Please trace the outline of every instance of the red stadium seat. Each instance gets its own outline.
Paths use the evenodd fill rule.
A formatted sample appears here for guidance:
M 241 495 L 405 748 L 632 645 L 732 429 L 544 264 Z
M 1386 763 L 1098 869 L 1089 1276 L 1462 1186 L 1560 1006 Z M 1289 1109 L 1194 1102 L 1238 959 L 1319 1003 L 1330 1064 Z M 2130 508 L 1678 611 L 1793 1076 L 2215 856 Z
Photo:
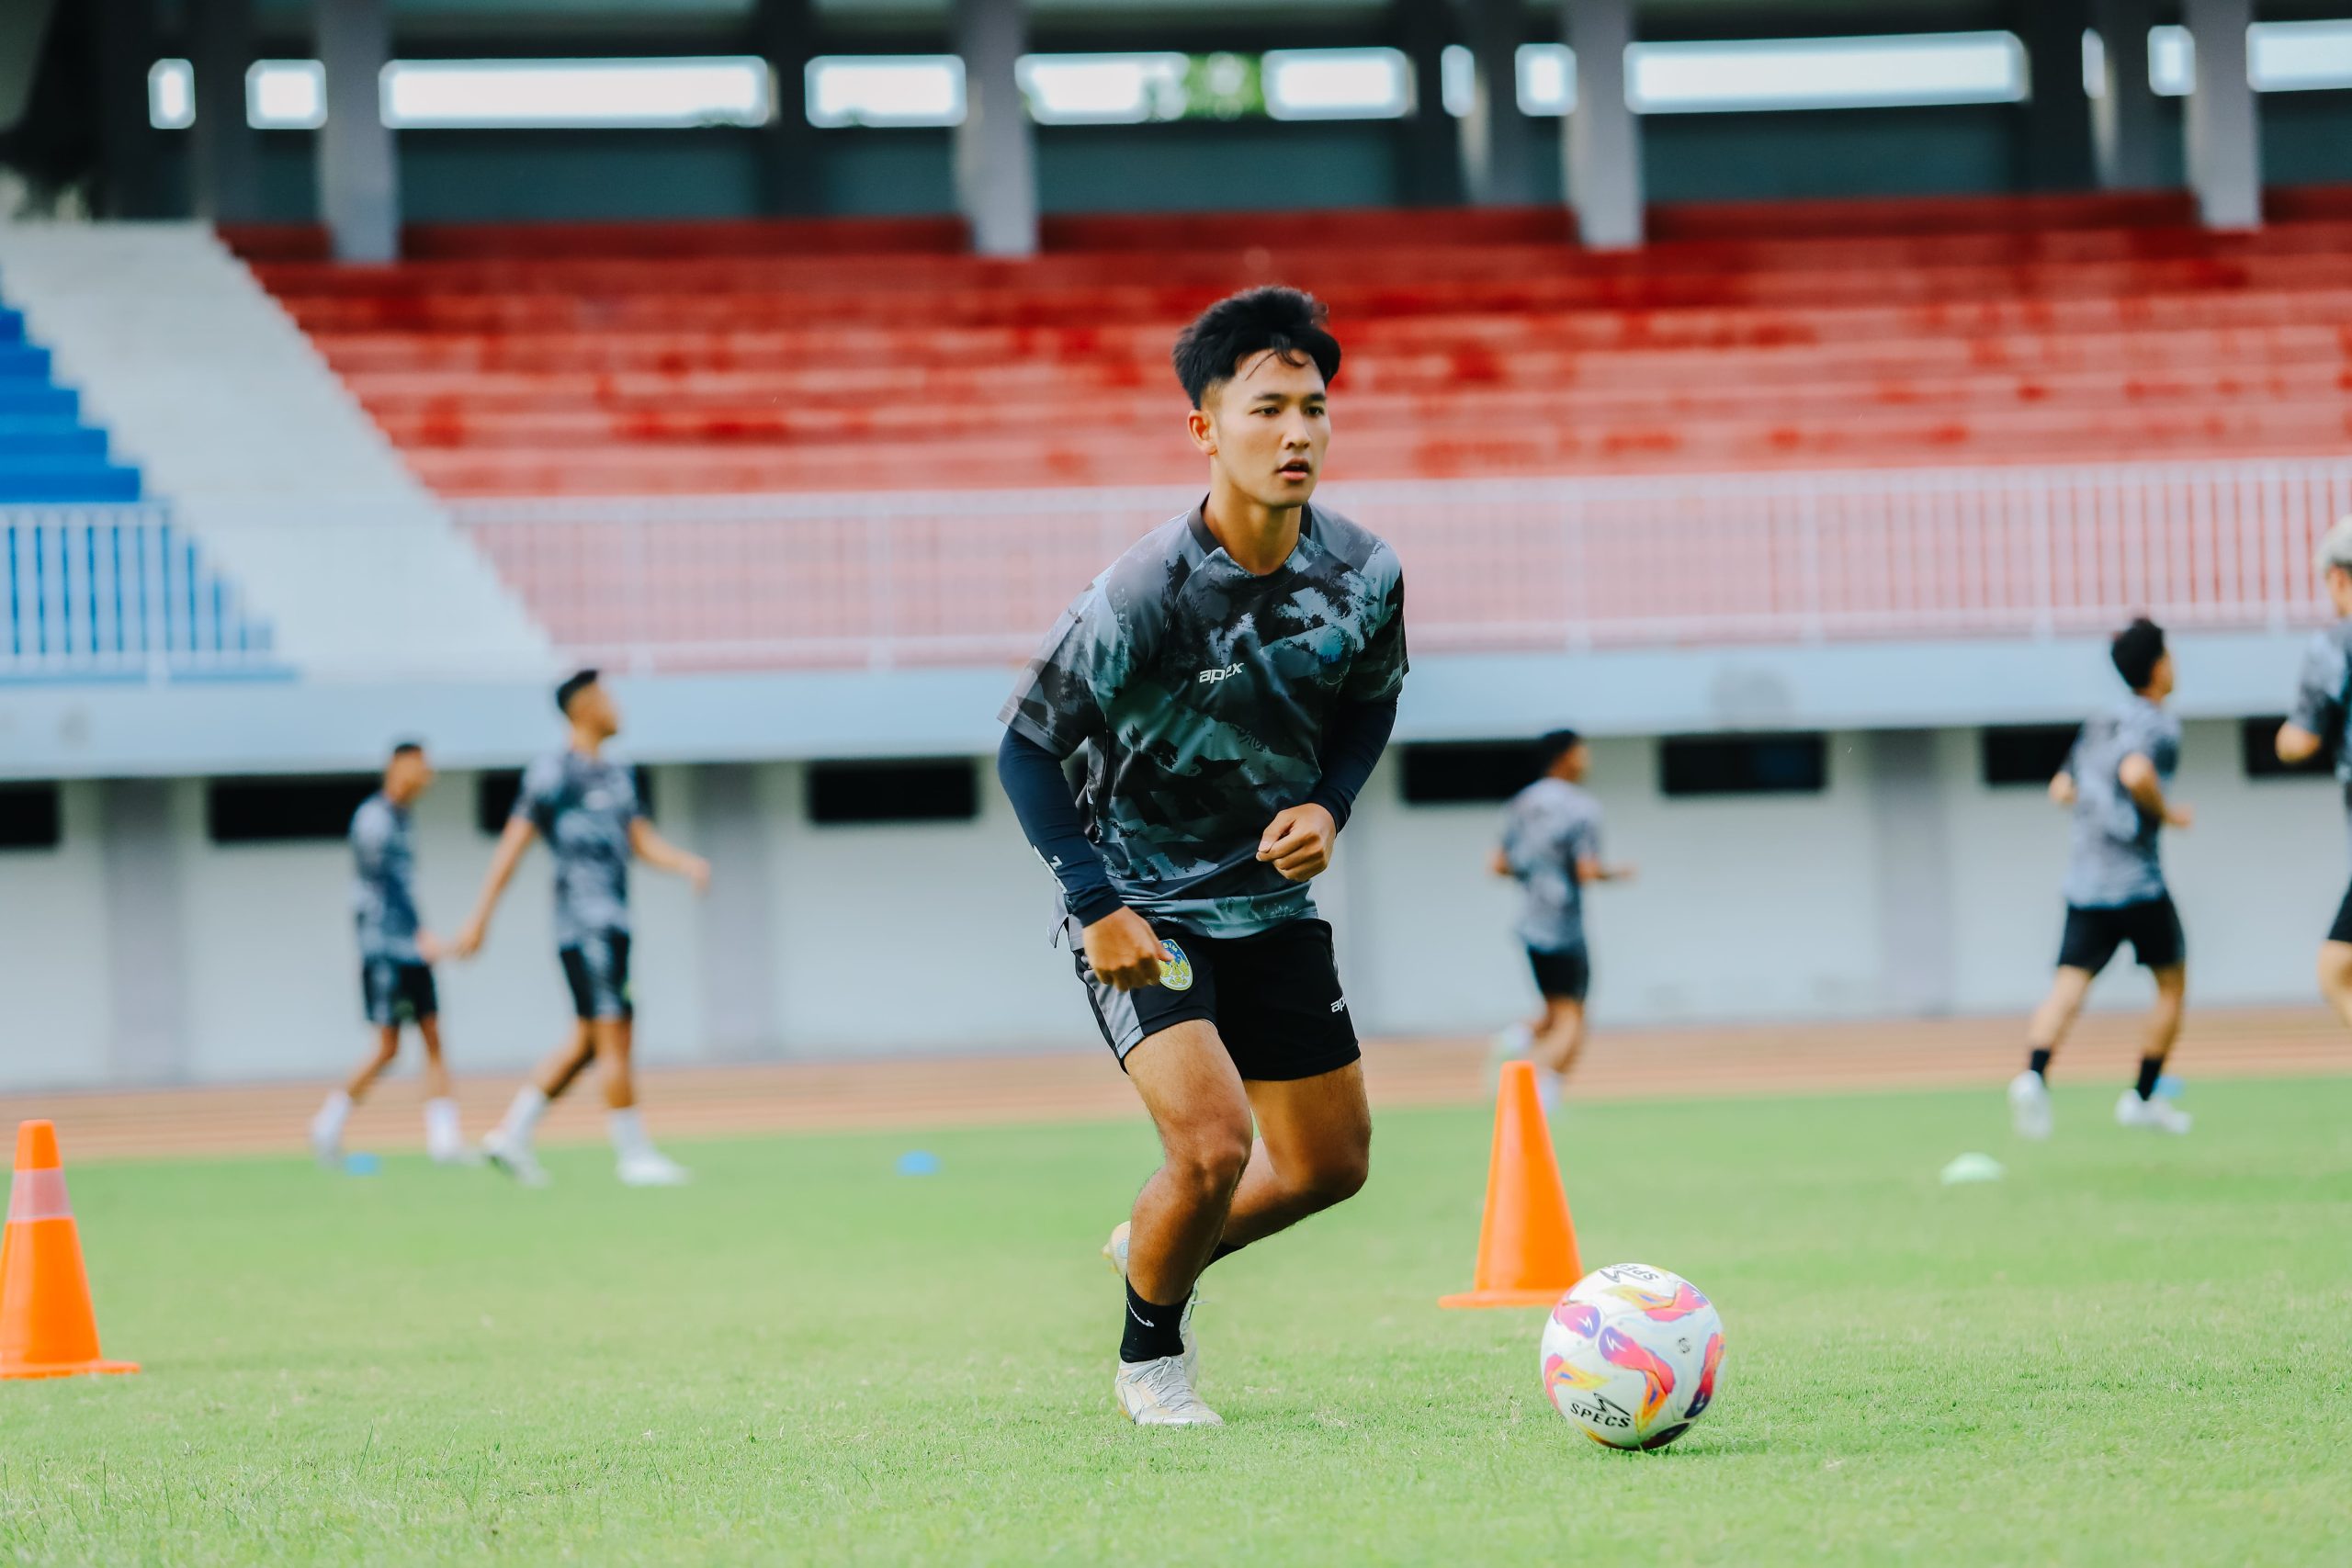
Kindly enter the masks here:
M 968 255 L 959 222 L 941 219 L 416 227 L 397 266 L 334 267 L 313 230 L 225 231 L 429 484 L 453 496 L 666 494 L 1161 483 L 1193 477 L 1165 354 L 1176 326 L 1213 298 L 1252 282 L 1294 281 L 1330 301 L 1348 355 L 1336 477 L 1621 473 L 2335 453 L 2352 430 L 2352 190 L 2273 192 L 2270 226 L 2251 235 L 2202 232 L 2180 193 L 1765 204 L 1657 209 L 1647 250 L 1600 255 L 1577 248 L 1559 209 L 1052 218 L 1038 258 L 1016 263 Z

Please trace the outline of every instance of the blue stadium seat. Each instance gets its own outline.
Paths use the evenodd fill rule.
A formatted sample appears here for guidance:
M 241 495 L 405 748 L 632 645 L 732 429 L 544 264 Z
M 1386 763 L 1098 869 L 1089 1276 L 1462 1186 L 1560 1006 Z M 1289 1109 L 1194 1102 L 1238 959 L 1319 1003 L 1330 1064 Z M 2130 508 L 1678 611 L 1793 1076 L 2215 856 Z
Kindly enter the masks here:
M 55 384 L 50 352 L 28 341 L 23 313 L 0 303 L 0 505 L 30 503 L 119 502 L 140 501 L 143 489 L 139 470 L 111 461 L 107 433 L 82 422 L 77 394 Z

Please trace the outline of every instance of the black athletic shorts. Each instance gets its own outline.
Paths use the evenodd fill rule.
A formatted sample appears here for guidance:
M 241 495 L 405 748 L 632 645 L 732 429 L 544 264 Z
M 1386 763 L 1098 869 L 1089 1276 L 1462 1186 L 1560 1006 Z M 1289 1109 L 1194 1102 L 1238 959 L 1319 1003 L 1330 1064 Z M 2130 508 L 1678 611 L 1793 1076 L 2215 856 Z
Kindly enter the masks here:
M 1547 999 L 1565 999 L 1581 1002 L 1587 998 L 1590 981 L 1590 965 L 1588 949 L 1582 943 L 1574 947 L 1552 951 L 1527 949 L 1533 977 L 1541 994 Z
M 2151 900 L 2109 908 L 2068 907 L 2058 964 L 2062 967 L 2080 968 L 2096 975 L 2109 964 L 2123 942 L 2131 942 L 2138 964 L 2152 970 L 2177 966 L 2185 961 L 2185 936 L 2174 902 L 2167 894 Z
M 632 1019 L 633 1008 L 629 974 L 630 937 L 627 931 L 606 931 L 583 939 L 580 943 L 560 948 L 559 956 L 579 1020 Z
M 1095 978 L 1084 955 L 1081 930 L 1074 919 L 1066 925 L 1080 982 L 1086 987 L 1099 1028 L 1123 1066 L 1128 1053 L 1148 1037 L 1183 1021 L 1204 1020 L 1215 1027 L 1242 1078 L 1256 1081 L 1288 1081 L 1319 1076 L 1360 1060 L 1361 1051 L 1336 969 L 1331 928 L 1322 920 L 1306 918 L 1244 938 L 1208 938 L 1159 920 L 1151 923 L 1164 942 L 1163 981 L 1157 986 L 1123 993 Z
M 437 1016 L 437 995 L 432 969 L 424 963 L 379 957 L 362 960 L 361 979 L 364 1015 L 368 1022 L 379 1028 L 411 1024 Z
M 2347 889 L 2327 934 L 2327 941 L 2352 944 L 2352 887 Z

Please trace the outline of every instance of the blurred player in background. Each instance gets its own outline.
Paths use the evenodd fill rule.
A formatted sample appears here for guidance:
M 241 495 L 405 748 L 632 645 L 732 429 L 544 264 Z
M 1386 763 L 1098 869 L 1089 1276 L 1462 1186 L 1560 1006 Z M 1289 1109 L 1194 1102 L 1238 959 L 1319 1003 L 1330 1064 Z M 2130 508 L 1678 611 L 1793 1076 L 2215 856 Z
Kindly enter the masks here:
M 2111 658 L 2132 695 L 2084 725 L 2066 764 L 2049 785 L 2052 799 L 2073 811 L 2064 929 L 2053 986 L 2030 1020 L 2029 1066 L 2008 1086 L 2014 1130 L 2026 1138 L 2045 1139 L 2052 1129 L 2047 1070 L 2095 979 L 2124 942 L 2132 943 L 2137 962 L 2153 972 L 2157 993 L 2136 1081 L 2116 1102 L 2118 1124 L 2176 1134 L 2188 1132 L 2192 1119 L 2155 1089 L 2181 1023 L 2186 981 L 2184 932 L 2162 871 L 2158 840 L 2163 828 L 2189 828 L 2192 812 L 2165 796 L 2180 756 L 2180 721 L 2165 706 L 2175 686 L 2175 666 L 2160 627 L 2141 617 L 2112 639 Z
M 1555 1108 L 1564 1080 L 1584 1043 L 1590 963 L 1584 921 L 1583 887 L 1590 883 L 1631 879 L 1634 868 L 1602 862 L 1602 807 L 1583 784 L 1589 765 L 1589 747 L 1576 731 L 1564 729 L 1543 736 L 1538 747 L 1543 776 L 1515 795 L 1508 809 L 1501 840 L 1489 863 L 1493 874 L 1516 879 L 1523 888 L 1523 903 L 1516 931 L 1526 950 L 1544 1009 L 1536 1021 L 1508 1029 L 1499 1043 L 1509 1056 L 1529 1056 L 1536 1065 L 1539 1096 L 1547 1112 Z
M 403 740 L 392 749 L 379 790 L 360 804 L 347 833 L 355 862 L 354 904 L 364 1014 L 376 1032 L 376 1046 L 342 1088 L 331 1093 L 310 1124 L 312 1147 L 322 1163 L 335 1164 L 340 1159 L 342 1135 L 350 1111 L 397 1057 L 402 1026 L 414 1026 L 424 1047 L 426 1099 L 424 1110 L 428 1154 L 438 1163 L 464 1163 L 468 1157 L 441 1047 L 435 983 L 431 965 L 441 954 L 435 940 L 423 926 L 413 886 L 414 869 L 410 808 L 434 783 L 435 773 L 420 742 Z
M 490 1160 L 529 1186 L 548 1180 L 532 1147 L 536 1128 L 546 1109 L 594 1059 L 600 1066 L 619 1180 L 632 1186 L 676 1185 L 689 1174 L 651 1145 L 637 1111 L 632 1070 L 633 1015 L 629 974 L 628 865 L 632 857 L 688 880 L 698 894 L 707 886 L 707 863 L 666 842 L 645 816 L 630 767 L 605 754 L 605 744 L 620 731 L 617 707 L 594 671 L 582 671 L 559 686 L 555 700 L 570 727 L 569 744 L 526 769 L 515 806 L 496 849 L 475 910 L 456 942 L 455 952 L 468 957 L 481 948 L 501 896 L 534 838 L 545 837 L 555 858 L 555 920 L 559 956 L 578 1020 L 571 1038 L 545 1059 L 482 1145 Z
M 1114 1397 L 1137 1425 L 1220 1425 L 1200 1396 L 1190 1326 L 1196 1279 L 1209 1262 L 1352 1195 L 1366 1179 L 1370 1125 L 1357 1041 L 1335 965 L 1331 929 L 1317 918 L 1306 883 L 1327 867 L 1354 798 L 1386 744 L 1407 665 L 1400 563 L 1384 542 L 1336 513 L 1310 506 L 1330 432 L 1327 389 L 1341 357 L 1318 303 L 1295 290 L 1267 288 L 1216 304 L 1178 338 L 1174 366 L 1191 400 L 1190 434 L 1210 468 L 1207 497 L 1124 554 L 1067 609 L 1006 705 L 999 773 L 1029 840 L 1058 878 L 1066 934 L 1100 1029 L 1154 1119 L 1165 1156 L 1104 1249 L 1127 1283 Z M 1082 756 L 1085 783 L 1075 800 L 1061 764 Z
M 2301 668 L 2293 709 L 2275 739 L 2278 757 L 2289 765 L 2304 762 L 2324 751 L 2332 751 L 2335 775 L 2352 806 L 2352 515 L 2337 521 L 2323 540 L 2317 561 L 2336 621 L 2312 637 Z M 2352 1025 L 2352 890 L 2347 890 L 2319 953 L 2316 975 L 2323 994 L 2343 1021 Z

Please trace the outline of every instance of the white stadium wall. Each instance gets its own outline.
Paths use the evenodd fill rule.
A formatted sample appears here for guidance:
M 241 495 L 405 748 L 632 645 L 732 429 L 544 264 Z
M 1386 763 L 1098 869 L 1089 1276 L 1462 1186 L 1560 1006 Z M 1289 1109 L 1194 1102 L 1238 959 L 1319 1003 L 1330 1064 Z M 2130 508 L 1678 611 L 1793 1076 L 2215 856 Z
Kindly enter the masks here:
M 1835 733 L 1821 794 L 1667 799 L 1657 793 L 1656 740 L 1617 737 L 1596 743 L 1593 783 L 1610 808 L 1610 853 L 1639 863 L 1638 881 L 1592 892 L 1596 1021 L 1607 1028 L 1936 1011 L 2023 1012 L 2041 989 L 2056 940 L 2066 819 L 2030 787 L 1988 788 L 1980 783 L 1976 731 L 1923 732 L 1929 773 L 1901 775 L 1887 733 Z M 639 874 L 636 967 L 643 1051 L 648 1061 L 1089 1047 L 1092 1030 L 1064 953 L 1046 945 L 1048 886 L 983 764 L 975 821 L 820 828 L 807 818 L 805 764 L 756 762 L 738 770 L 750 787 L 729 817 L 711 767 L 655 767 L 657 817 L 666 833 L 716 852 L 718 886 L 704 905 L 671 878 Z M 0 993 L 10 999 L 0 1088 L 328 1077 L 360 1047 L 343 847 L 334 841 L 216 845 L 206 837 L 203 780 L 148 784 L 85 780 L 62 786 L 62 840 L 55 850 L 0 852 Z M 1528 1005 L 1524 964 L 1510 942 L 1510 892 L 1484 873 L 1497 808 L 1404 805 L 1394 758 L 1371 783 L 1320 899 L 1336 926 L 1356 1015 L 1369 1032 L 1461 1033 L 1495 1028 Z M 2169 860 L 2192 943 L 2192 998 L 2219 1003 L 2308 1000 L 2312 950 L 2342 886 L 2346 854 L 2335 787 L 2324 779 L 2246 779 L 2234 723 L 2191 722 L 2177 791 L 2199 810 L 2196 830 L 2170 836 Z M 537 853 L 518 878 L 482 958 L 442 971 L 449 1045 L 462 1072 L 515 1072 L 547 1050 L 566 1026 L 566 998 L 549 945 L 547 859 Z M 492 847 L 475 823 L 475 774 L 453 771 L 419 809 L 417 851 L 427 915 L 445 930 L 462 918 Z M 107 853 L 109 825 L 136 817 L 123 789 L 157 790 L 167 864 Z M 2135 1006 L 2144 983 L 2118 970 L 2097 1005 Z M 1900 850 L 1886 825 L 1908 812 L 1917 829 Z

